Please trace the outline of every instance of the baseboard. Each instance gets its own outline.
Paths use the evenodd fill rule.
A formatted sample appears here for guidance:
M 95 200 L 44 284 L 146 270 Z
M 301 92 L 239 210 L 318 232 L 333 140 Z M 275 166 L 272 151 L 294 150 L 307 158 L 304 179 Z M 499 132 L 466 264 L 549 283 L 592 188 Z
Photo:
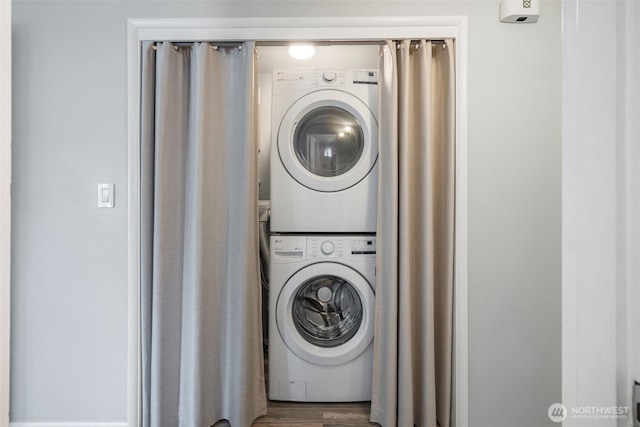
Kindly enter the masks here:
M 124 422 L 10 422 L 8 427 L 128 427 L 128 423 Z

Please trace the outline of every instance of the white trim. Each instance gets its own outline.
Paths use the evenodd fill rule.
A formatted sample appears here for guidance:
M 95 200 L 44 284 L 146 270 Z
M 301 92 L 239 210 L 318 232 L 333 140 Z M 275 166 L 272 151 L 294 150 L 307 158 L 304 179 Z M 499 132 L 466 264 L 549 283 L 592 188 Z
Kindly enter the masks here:
M 640 17 L 640 5 L 636 2 L 618 3 L 617 15 L 618 35 L 618 83 L 617 95 L 619 103 L 617 117 L 622 119 L 618 130 L 620 144 L 618 158 L 624 164 L 618 164 L 619 172 L 618 197 L 624 201 L 619 208 L 624 211 L 620 216 L 624 219 L 623 227 L 618 223 L 619 237 L 624 249 L 625 261 L 619 274 L 623 285 L 620 290 L 617 310 L 619 315 L 618 324 L 618 350 L 622 355 L 619 360 L 617 384 L 618 388 L 618 406 L 632 406 L 632 392 L 635 381 L 640 381 L 640 335 L 636 327 L 640 322 L 640 314 L 637 308 L 640 302 L 640 267 L 637 262 L 640 257 L 640 225 L 637 220 L 640 214 L 640 148 L 637 143 L 640 139 L 640 124 L 635 119 L 640 112 L 640 85 L 637 81 L 637 76 L 640 71 L 640 32 L 634 20 Z M 630 427 L 634 422 L 630 419 L 623 423 L 619 421 L 618 426 Z
M 275 41 L 310 40 L 377 40 L 391 38 L 429 38 L 456 37 L 458 24 L 463 17 L 373 17 L 361 18 L 331 17 L 333 18 L 319 17 L 315 18 L 239 18 L 217 19 L 176 19 L 130 20 L 129 24 L 137 28 L 140 40 L 170 40 L 174 41 L 213 40 L 217 41 L 228 40 L 240 41 L 245 40 Z
M 127 310 L 128 316 L 127 327 L 127 427 L 137 427 L 140 423 L 140 396 L 141 392 L 140 375 L 140 341 L 139 332 L 140 314 L 139 310 L 140 274 L 140 196 L 139 191 L 140 181 L 139 177 L 140 153 L 140 65 L 141 61 L 140 48 L 141 40 L 138 33 L 138 27 L 129 20 L 128 27 L 128 78 L 127 82 L 128 88 L 128 234 L 128 303 Z
M 130 424 L 119 422 L 11 422 L 8 427 L 126 427 Z
M 0 162 L 0 427 L 9 426 L 10 394 L 10 292 L 11 202 L 11 52 L 11 1 L 0 1 Z
M 628 381 L 640 381 L 640 335 L 636 327 L 640 322 L 640 267 L 635 260 L 640 259 L 640 225 L 637 220 L 640 215 L 640 147 L 638 143 L 640 139 L 640 123 L 635 119 L 640 113 L 640 84 L 637 79 L 640 69 L 640 31 L 634 20 L 640 17 L 640 4 L 636 2 L 627 2 L 625 11 L 626 25 L 626 85 L 625 89 L 626 101 L 626 165 L 627 239 L 626 243 L 627 255 L 627 268 L 626 275 L 628 290 L 627 304 L 628 325 L 626 341 L 628 345 Z
M 618 227 L 625 227 L 618 214 L 619 164 L 617 121 L 621 112 L 617 110 L 617 91 L 616 2 L 582 2 L 574 0 L 563 0 L 562 13 L 562 276 L 562 402 L 569 412 L 574 408 L 587 405 L 614 406 L 618 403 L 616 375 L 623 368 L 618 366 L 617 332 L 620 309 L 617 305 L 618 287 L 624 285 L 618 272 L 618 262 L 624 262 L 625 253 L 620 253 Z M 569 416 L 562 422 L 564 426 L 587 426 L 591 421 Z M 593 51 L 599 52 L 598 61 L 591 61 L 589 67 L 584 67 L 585 61 L 590 61 Z M 604 420 L 593 424 L 615 426 L 616 420 Z M 590 37 L 590 44 L 583 43 L 586 36 Z
M 457 114 L 456 181 L 456 267 L 455 274 L 456 290 L 454 302 L 455 324 L 454 375 L 454 426 L 468 427 L 468 242 L 467 107 L 467 18 L 463 16 L 444 17 L 289 18 L 172 19 L 128 20 L 128 76 L 129 206 L 128 220 L 129 232 L 128 369 L 128 403 L 127 418 L 129 427 L 137 427 L 140 410 L 139 395 L 140 391 L 139 376 L 140 342 L 139 337 L 140 215 L 139 173 L 140 151 L 140 43 L 145 40 L 199 41 L 231 41 L 254 40 L 258 41 L 337 40 L 357 41 L 416 38 L 456 38 L 456 110 Z
M 468 47 L 467 18 L 462 18 L 457 27 L 456 48 L 456 175 L 456 220 L 455 263 L 454 325 L 455 337 L 454 348 L 454 393 L 455 411 L 452 425 L 462 427 L 469 426 L 468 339 L 468 167 L 468 63 Z

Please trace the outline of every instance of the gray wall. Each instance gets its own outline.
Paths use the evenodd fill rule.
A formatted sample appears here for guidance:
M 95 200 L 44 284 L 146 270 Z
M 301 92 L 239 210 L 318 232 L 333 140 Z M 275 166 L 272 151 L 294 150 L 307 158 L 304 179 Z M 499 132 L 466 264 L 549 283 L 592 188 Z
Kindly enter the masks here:
M 469 19 L 469 342 L 470 426 L 552 426 L 546 415 L 548 404 L 561 400 L 560 223 L 561 85 L 560 2 L 542 2 L 540 23 L 524 25 L 499 24 L 497 1 L 413 2 L 387 1 L 222 2 L 122 1 L 22 1 L 13 2 L 14 72 L 12 346 L 11 416 L 13 421 L 124 421 L 126 414 L 127 203 L 126 18 L 166 17 L 468 15 Z M 96 209 L 96 183 L 116 183 L 116 209 Z

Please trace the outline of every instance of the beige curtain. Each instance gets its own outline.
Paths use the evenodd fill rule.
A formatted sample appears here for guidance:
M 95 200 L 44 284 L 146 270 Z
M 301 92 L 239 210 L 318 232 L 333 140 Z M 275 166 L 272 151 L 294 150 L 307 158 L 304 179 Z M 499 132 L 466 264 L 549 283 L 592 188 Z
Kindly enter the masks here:
M 228 419 L 233 427 L 250 426 L 253 419 L 267 412 L 262 347 L 257 207 L 258 191 L 255 45 L 247 42 L 240 47 L 218 47 L 205 43 L 182 46 L 166 43 L 145 43 L 142 48 L 141 185 L 141 213 L 142 270 L 141 274 L 142 422 L 143 427 L 209 427 L 221 419 Z
M 379 202 L 374 369 L 371 420 L 385 426 L 449 427 L 451 415 L 452 374 L 453 274 L 454 269 L 455 131 L 454 42 L 447 39 L 444 45 L 423 41 L 386 42 L 381 57 L 381 90 L 379 172 Z

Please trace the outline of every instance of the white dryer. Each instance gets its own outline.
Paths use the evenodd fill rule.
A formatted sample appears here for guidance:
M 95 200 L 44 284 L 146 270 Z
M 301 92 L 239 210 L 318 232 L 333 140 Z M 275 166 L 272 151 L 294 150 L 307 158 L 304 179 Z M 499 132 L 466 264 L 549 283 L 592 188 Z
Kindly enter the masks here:
M 269 308 L 269 399 L 274 400 L 331 402 L 366 401 L 371 399 L 375 293 L 375 235 L 306 236 L 275 235 L 271 237 Z
M 333 232 L 362 233 L 375 232 L 377 216 L 378 98 L 377 70 L 303 69 L 274 71 L 272 93 L 271 192 L 271 230 L 275 232 Z

